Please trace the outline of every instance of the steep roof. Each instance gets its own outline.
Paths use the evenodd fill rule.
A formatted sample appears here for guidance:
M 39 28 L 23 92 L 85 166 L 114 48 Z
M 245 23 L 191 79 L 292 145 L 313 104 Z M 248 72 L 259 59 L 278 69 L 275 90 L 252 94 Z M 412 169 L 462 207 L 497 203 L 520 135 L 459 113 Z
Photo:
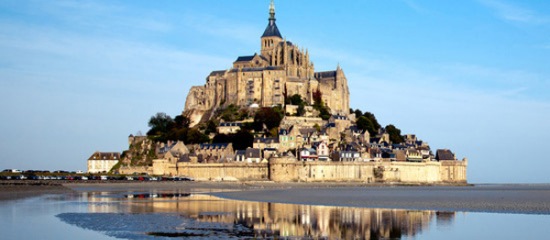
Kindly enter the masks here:
M 275 23 L 276 20 L 275 15 L 275 7 L 273 1 L 272 1 L 270 5 L 269 12 L 270 15 L 269 20 L 268 26 L 266 28 L 262 36 L 262 38 L 265 37 L 277 37 L 282 38 L 282 37 Z
M 88 161 L 101 160 L 120 160 L 120 153 L 116 152 L 100 152 L 98 151 L 94 153 L 89 157 Z
M 237 62 L 247 62 L 252 60 L 256 55 L 257 54 L 250 56 L 239 56 L 236 61 Z
M 436 159 L 440 161 L 443 160 L 455 160 L 455 157 L 453 153 L 448 149 L 438 149 L 436 152 Z
M 281 34 L 280 33 L 276 24 L 275 25 L 275 21 L 270 21 L 264 32 L 262 36 L 262 38 L 265 37 L 277 37 L 282 38 Z

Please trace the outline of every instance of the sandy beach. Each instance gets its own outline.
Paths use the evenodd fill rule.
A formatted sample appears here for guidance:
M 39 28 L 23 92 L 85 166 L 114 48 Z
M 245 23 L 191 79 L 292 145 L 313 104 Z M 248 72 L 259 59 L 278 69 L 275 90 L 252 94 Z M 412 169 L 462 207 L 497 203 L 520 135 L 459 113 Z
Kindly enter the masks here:
M 288 183 L 254 182 L 241 183 L 235 182 L 65 182 L 61 183 L 43 182 L 30 182 L 23 183 L 12 182 L 8 184 L 0 181 L 0 200 L 9 200 L 46 194 L 64 194 L 73 191 L 79 192 L 90 191 L 172 191 L 211 194 L 220 197 L 239 200 L 297 204 L 360 207 L 452 211 L 537 214 L 550 214 L 550 184 L 530 185 L 513 184 L 509 185 L 492 184 L 469 186 L 411 186 L 369 185 L 357 183 Z

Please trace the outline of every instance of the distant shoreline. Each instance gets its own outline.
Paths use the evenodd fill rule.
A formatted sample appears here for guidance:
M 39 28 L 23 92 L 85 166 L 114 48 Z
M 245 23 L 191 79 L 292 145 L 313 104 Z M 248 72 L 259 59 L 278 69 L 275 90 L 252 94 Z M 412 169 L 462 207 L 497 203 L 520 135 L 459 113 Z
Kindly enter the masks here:
M 73 182 L 31 181 L 0 181 L 0 201 L 20 199 L 39 196 L 45 194 L 67 194 L 76 192 L 99 191 L 173 191 L 208 194 L 228 199 L 277 203 L 355 207 L 378 208 L 467 212 L 513 213 L 526 214 L 550 214 L 550 184 L 483 184 L 463 186 L 440 185 L 426 186 L 419 185 L 415 186 L 391 184 L 367 184 L 348 182 L 332 183 L 285 183 L 263 182 L 135 182 L 131 181 L 119 182 L 92 181 L 86 182 Z

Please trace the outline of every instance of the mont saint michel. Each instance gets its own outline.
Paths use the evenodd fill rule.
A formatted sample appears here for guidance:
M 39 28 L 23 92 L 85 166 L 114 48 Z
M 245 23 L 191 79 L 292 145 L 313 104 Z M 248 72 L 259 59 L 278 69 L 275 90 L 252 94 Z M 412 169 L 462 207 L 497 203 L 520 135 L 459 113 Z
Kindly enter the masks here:
M 381 126 L 373 113 L 350 109 L 348 81 L 342 67 L 336 63 L 336 69 L 328 71 L 316 71 L 308 49 L 285 39 L 276 23 L 275 5 L 273 0 L 269 7 L 267 26 L 259 38 L 260 52 L 236 57 L 230 69 L 212 71 L 206 78 L 205 85 L 192 87 L 189 91 L 182 114 L 173 118 L 163 112 L 151 117 L 149 124 L 151 128 L 146 135 L 130 135 L 128 139 L 129 149 L 122 153 L 94 152 L 88 160 L 88 173 L 109 172 L 123 174 L 144 174 L 162 176 L 183 177 L 207 181 L 339 182 L 394 183 L 442 183 L 461 184 L 466 183 L 467 159 L 459 160 L 450 149 L 431 149 L 429 144 L 413 134 L 402 134 L 400 129 L 391 124 Z

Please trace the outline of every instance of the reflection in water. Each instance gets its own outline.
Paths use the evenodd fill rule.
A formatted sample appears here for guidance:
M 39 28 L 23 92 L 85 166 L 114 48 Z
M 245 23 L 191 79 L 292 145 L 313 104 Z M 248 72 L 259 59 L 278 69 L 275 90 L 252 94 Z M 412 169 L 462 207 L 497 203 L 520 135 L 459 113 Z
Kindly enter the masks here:
M 242 234 L 246 228 L 253 232 L 253 236 L 262 237 L 304 237 L 338 239 L 367 239 L 413 237 L 429 227 L 431 221 L 436 219 L 438 224 L 448 225 L 452 224 L 455 212 L 447 212 L 358 208 L 302 205 L 254 202 L 230 200 L 223 199 L 208 195 L 181 193 L 130 193 L 110 198 L 101 193 L 95 194 L 89 192 L 86 196 L 89 201 L 89 213 L 125 212 L 135 214 L 153 214 L 157 216 L 175 213 L 187 219 L 176 224 L 178 227 L 163 233 L 155 232 L 164 236 L 186 236 L 177 234 L 190 229 L 195 230 L 200 229 L 209 230 L 214 224 L 225 231 L 235 233 L 237 227 Z

